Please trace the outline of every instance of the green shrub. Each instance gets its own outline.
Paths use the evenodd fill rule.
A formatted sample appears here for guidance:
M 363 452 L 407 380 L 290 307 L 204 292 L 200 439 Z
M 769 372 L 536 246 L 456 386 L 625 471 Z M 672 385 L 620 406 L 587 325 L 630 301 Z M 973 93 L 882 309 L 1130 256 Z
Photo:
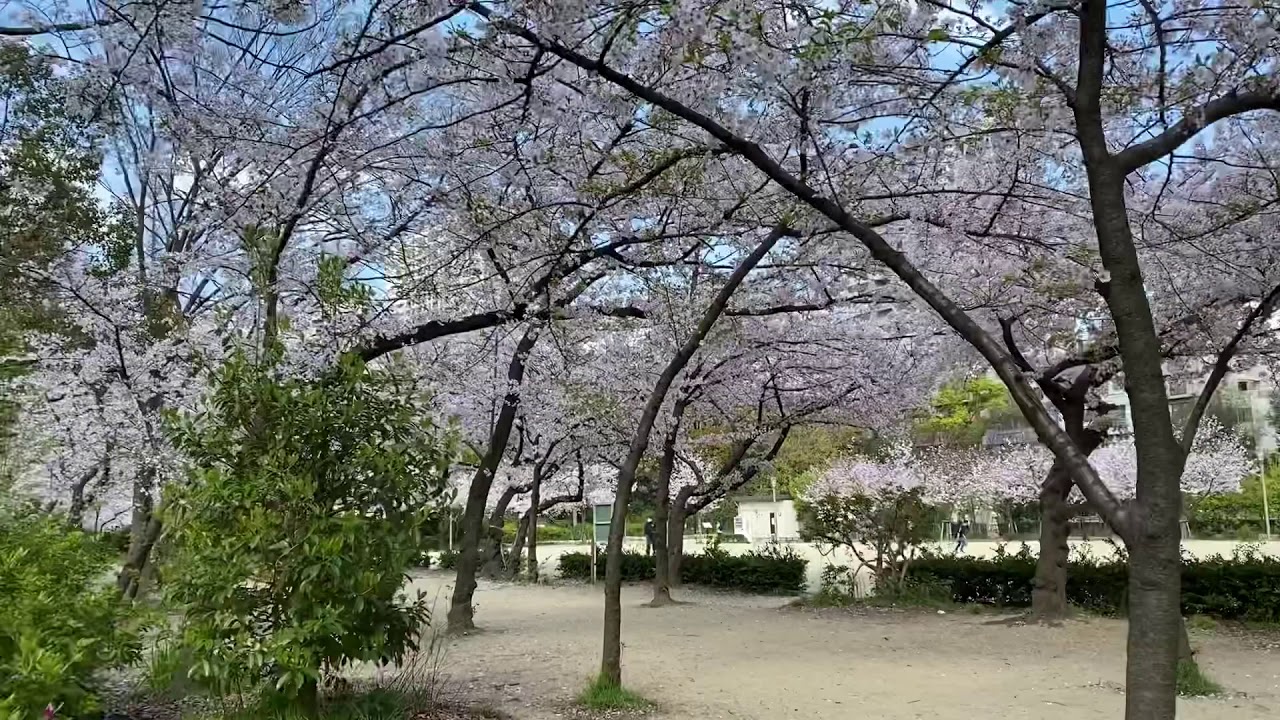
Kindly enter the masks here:
M 635 551 L 624 550 L 622 554 L 622 582 L 641 582 L 653 579 L 655 572 L 654 558 Z M 591 558 L 588 553 L 575 552 L 559 555 L 558 562 L 560 576 L 565 579 L 584 580 L 591 580 Z M 603 553 L 598 559 L 597 576 L 603 580 L 605 570 L 605 559 Z
M 1196 500 L 1189 506 L 1189 524 L 1196 536 L 1210 536 L 1248 540 L 1255 539 L 1264 529 L 1264 510 L 1268 504 L 1263 501 L 1262 480 L 1261 476 L 1254 476 L 1243 481 L 1239 491 L 1230 493 L 1215 493 Z M 1280 472 L 1272 465 L 1268 477 L 1268 499 L 1272 514 L 1280 505 Z
M 821 586 L 819 590 L 810 600 L 811 605 L 819 607 L 845 607 L 855 604 L 864 598 L 856 579 L 853 567 L 842 565 L 826 564 L 821 574 Z
M 573 526 L 550 523 L 538 528 L 537 535 L 539 542 L 589 542 L 593 528 L 588 524 L 580 524 Z
M 1268 622 L 1280 622 L 1280 559 L 1263 555 L 1246 547 L 1230 558 L 1218 556 L 1202 559 L 1184 557 L 1182 568 L 1182 610 L 1185 615 L 1202 615 L 1223 619 L 1239 619 Z M 928 556 L 915 562 L 908 573 L 912 578 L 929 578 L 950 585 L 953 602 L 1015 607 L 1030 606 L 1036 560 L 1025 547 L 1015 555 L 999 552 L 995 558 Z M 1125 613 L 1127 590 L 1127 564 L 1121 560 L 1100 561 L 1087 557 L 1074 558 L 1068 568 L 1067 596 L 1071 603 L 1091 611 L 1106 614 Z
M 300 699 L 302 707 L 314 707 L 321 672 L 359 661 L 396 661 L 413 648 L 429 614 L 424 599 L 402 596 L 406 572 L 422 556 L 421 526 L 445 490 L 445 473 L 452 454 L 451 439 L 421 414 L 422 403 L 399 388 L 396 375 L 366 370 L 358 361 L 346 361 L 319 381 L 281 380 L 242 359 L 232 359 L 219 370 L 203 413 L 172 423 L 173 442 L 188 460 L 188 480 L 166 498 L 165 513 L 174 550 L 165 568 L 166 597 L 182 615 L 181 642 L 192 655 L 193 678 L 219 692 L 246 691 L 266 679 L 280 696 Z
M 737 556 L 708 548 L 705 553 L 685 556 L 681 566 L 681 576 L 682 582 L 763 594 L 774 593 L 803 593 L 806 577 L 807 560 L 799 557 L 790 547 L 771 546 Z
M 60 717 L 84 717 L 100 710 L 95 676 L 99 670 L 136 661 L 140 655 L 139 625 L 111 583 L 109 574 L 116 556 L 108 546 L 80 530 L 68 529 L 62 519 L 0 510 L 0 719 L 25 720 L 41 717 L 46 707 L 52 705 Z
M 95 537 L 110 548 L 116 553 L 122 555 L 127 552 L 131 535 L 130 528 L 126 527 L 119 527 L 101 531 Z
M 681 582 L 754 593 L 798 593 L 804 590 L 807 562 L 790 548 L 769 547 L 759 551 L 754 551 L 741 555 L 731 555 L 716 548 L 708 548 L 706 552 L 684 556 L 681 565 Z M 652 579 L 655 573 L 654 558 L 635 551 L 624 551 L 622 557 L 622 576 L 624 582 L 640 582 Z M 558 558 L 561 578 L 581 580 L 590 580 L 590 556 L 585 553 L 565 553 Z M 597 572 L 600 578 L 604 573 L 604 560 L 602 556 Z
M 444 550 L 439 555 L 438 566 L 444 570 L 455 570 L 459 553 L 454 550 Z

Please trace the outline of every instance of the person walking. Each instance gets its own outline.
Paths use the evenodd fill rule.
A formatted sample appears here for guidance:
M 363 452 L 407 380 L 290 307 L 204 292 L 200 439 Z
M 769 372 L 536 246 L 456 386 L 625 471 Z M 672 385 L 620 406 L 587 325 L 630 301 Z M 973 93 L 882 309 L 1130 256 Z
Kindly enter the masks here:
M 651 517 L 646 519 L 643 528 L 645 538 L 646 546 L 645 552 L 646 556 L 651 555 L 654 547 L 655 529 L 655 525 L 653 520 Z
M 967 536 L 969 529 L 969 524 L 967 520 L 962 519 L 957 522 L 955 554 L 961 554 L 965 552 L 968 543 Z

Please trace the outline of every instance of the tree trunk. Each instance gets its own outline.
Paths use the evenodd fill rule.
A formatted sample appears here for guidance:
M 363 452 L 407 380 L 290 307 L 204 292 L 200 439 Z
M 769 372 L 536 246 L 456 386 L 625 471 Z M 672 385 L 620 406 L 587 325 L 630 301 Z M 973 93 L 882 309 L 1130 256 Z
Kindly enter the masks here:
M 142 573 L 148 562 L 150 554 L 161 530 L 160 519 L 155 515 L 151 489 L 152 476 L 150 472 L 144 470 L 135 479 L 133 486 L 133 497 L 131 511 L 130 541 L 124 564 L 117 578 L 117 586 L 122 595 L 131 599 L 138 595 L 142 578 Z
M 70 528 L 77 529 L 83 529 L 84 513 L 87 506 L 86 501 L 86 487 L 99 472 L 100 467 L 95 465 L 80 476 L 72 485 L 70 489 L 71 497 L 67 515 L 67 523 Z
M 656 508 L 654 521 L 655 529 L 653 540 L 653 554 L 655 565 L 655 574 L 653 584 L 653 597 L 649 605 L 657 607 L 672 603 L 670 591 L 672 584 L 671 578 L 672 564 L 665 532 L 655 530 L 666 525 L 667 508 L 661 507 L 661 505 L 669 505 L 669 499 Z
M 1129 169 L 1121 166 L 1110 152 L 1102 112 L 1102 98 L 1107 59 L 1107 3 L 1103 0 L 1085 0 L 1080 9 L 1076 100 L 1073 106 L 1078 140 L 1085 162 L 1091 208 L 1101 261 L 1108 274 L 1098 285 L 1114 322 L 1125 374 L 1125 384 L 1132 416 L 1137 459 L 1136 497 L 1111 526 L 1122 533 L 1129 550 L 1129 625 L 1127 655 L 1126 720 L 1174 720 L 1176 713 L 1176 671 L 1182 621 L 1180 611 L 1180 480 L 1186 458 L 1172 428 L 1161 348 L 1126 207 L 1125 184 Z
M 533 511 L 532 507 L 521 516 L 510 550 L 507 555 L 506 571 L 508 576 L 513 579 L 517 578 L 521 569 L 525 544 L 530 537 L 530 516 Z
M 1175 543 L 1171 552 L 1166 533 L 1144 534 L 1142 541 L 1130 548 L 1128 613 L 1129 627 L 1127 649 L 1126 720 L 1170 720 L 1176 715 L 1176 668 L 1186 631 L 1180 612 L 1179 594 L 1180 584 L 1180 557 Z
M 663 448 L 655 489 L 655 512 L 653 520 L 653 554 L 655 562 L 655 574 L 653 584 L 653 596 L 650 605 L 656 607 L 670 604 L 672 600 L 670 592 L 671 582 L 670 562 L 667 533 L 671 506 L 670 483 L 676 460 L 676 449 L 683 415 L 692 399 L 688 392 L 684 392 L 677 400 L 671 412 L 671 425 L 664 437 Z
M 1073 486 L 1072 478 L 1064 463 L 1055 460 L 1042 486 L 1040 495 L 1041 517 L 1040 546 L 1033 586 L 1032 601 L 1032 616 L 1042 622 L 1057 622 L 1065 618 L 1068 610 L 1067 594 L 1069 548 L 1068 539 L 1071 520 L 1078 510 L 1067 502 Z M 1104 437 L 1103 431 L 1084 428 L 1086 383 L 1075 387 L 1076 392 L 1057 395 L 1054 400 L 1063 417 L 1069 435 L 1086 457 L 1093 453 L 1101 444 Z
M 1041 520 L 1040 543 L 1032 594 L 1032 616 L 1042 622 L 1057 622 L 1065 618 L 1068 609 L 1066 589 L 1067 579 L 1067 565 L 1069 553 L 1068 538 L 1071 509 L 1067 500 L 1073 485 L 1069 474 L 1060 463 L 1055 462 L 1049 472 L 1040 492 Z
M 526 330 L 518 343 L 509 365 L 507 373 L 509 388 L 490 436 L 487 451 L 475 473 L 470 487 L 462 520 L 462 534 L 457 561 L 455 583 L 447 618 L 449 633 L 459 633 L 474 630 L 473 603 L 479 559 L 479 548 L 485 520 L 485 507 L 496 470 L 505 452 L 520 402 L 519 388 L 525 373 L 525 360 L 537 341 L 539 327 L 533 326 Z
M 447 618 L 449 632 L 454 633 L 474 630 L 472 600 L 476 586 L 476 575 L 478 567 L 480 538 L 484 521 L 483 508 L 493 476 L 482 469 L 477 472 L 468 495 L 468 499 L 462 520 L 462 532 L 456 564 L 456 581 Z
M 681 571 L 683 556 L 684 528 L 687 517 L 685 507 L 689 495 L 682 490 L 675 502 L 670 504 L 668 509 L 669 517 L 665 529 L 669 587 L 680 587 L 682 583 Z
M 534 503 L 531 507 L 531 512 L 535 513 L 531 519 L 530 525 L 531 527 L 528 537 L 528 558 L 527 573 L 528 577 L 531 582 L 537 583 L 539 579 L 539 569 L 537 553 L 537 545 L 538 515 L 536 511 L 538 497 L 539 493 L 535 489 L 534 496 Z
M 130 600 L 136 599 L 141 589 L 144 573 L 148 566 L 148 561 L 155 544 L 158 540 L 162 529 L 162 524 L 157 514 L 152 513 L 145 523 L 136 543 L 132 539 L 123 567 L 118 576 L 117 583 L 119 590 L 124 597 Z
M 601 669 L 599 679 L 602 684 L 621 686 L 621 575 L 622 554 L 630 496 L 637 469 L 647 450 L 651 433 L 665 398 L 676 378 L 685 368 L 725 309 L 729 300 L 748 274 L 782 237 L 795 234 L 787 228 L 780 226 L 774 228 L 734 270 L 703 314 L 695 330 L 682 344 L 663 370 L 646 401 L 626 458 L 620 467 L 609 534 L 606 559 L 605 596 Z
M 506 516 L 511 503 L 517 495 L 527 491 L 526 486 L 508 486 L 487 519 L 485 538 L 480 547 L 479 555 L 482 560 L 480 574 L 491 579 L 497 578 L 505 574 L 514 574 L 515 561 L 509 557 L 504 558 L 503 553 L 505 546 L 504 538 Z

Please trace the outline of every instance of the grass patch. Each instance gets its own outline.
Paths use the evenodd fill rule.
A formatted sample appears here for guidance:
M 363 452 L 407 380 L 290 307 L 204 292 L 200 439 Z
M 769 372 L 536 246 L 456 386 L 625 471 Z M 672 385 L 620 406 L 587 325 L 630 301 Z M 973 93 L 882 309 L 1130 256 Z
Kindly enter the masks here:
M 1217 629 L 1217 623 L 1213 618 L 1202 615 L 1194 615 L 1186 620 L 1188 629 L 1202 631 L 1213 631 Z
M 1178 695 L 1185 697 L 1196 697 L 1213 696 L 1222 694 L 1223 687 L 1204 674 L 1195 660 L 1183 660 L 1178 662 L 1176 684 Z
M 587 709 L 595 711 L 624 710 L 640 712 L 653 709 L 655 704 L 642 696 L 619 685 L 613 683 L 603 676 L 597 676 L 579 695 L 577 699 L 579 705 Z

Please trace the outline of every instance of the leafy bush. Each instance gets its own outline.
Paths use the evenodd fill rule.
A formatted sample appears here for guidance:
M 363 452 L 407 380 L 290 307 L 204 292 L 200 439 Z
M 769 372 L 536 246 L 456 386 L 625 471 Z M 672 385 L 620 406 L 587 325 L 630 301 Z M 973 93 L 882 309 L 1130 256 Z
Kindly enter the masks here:
M 574 526 L 549 523 L 539 527 L 537 533 L 538 542 L 586 542 L 590 540 L 592 532 L 591 525 L 583 523 Z
M 624 550 L 622 554 L 622 582 L 641 582 L 653 579 L 655 572 L 654 558 L 635 551 Z M 558 562 L 560 576 L 565 579 L 591 580 L 591 556 L 587 553 L 573 552 L 559 555 Z M 604 565 L 605 560 L 603 554 L 598 560 L 599 565 L 597 569 L 598 577 L 603 578 L 605 570 Z
M 1213 536 L 1240 539 L 1255 539 L 1264 529 L 1264 504 L 1261 478 L 1256 476 L 1242 481 L 1240 491 L 1229 493 L 1215 493 L 1197 499 L 1189 507 L 1189 523 L 1196 536 Z M 1268 479 L 1268 499 L 1272 514 L 1280 505 L 1280 476 L 1273 467 Z
M 438 566 L 444 570 L 452 570 L 456 568 L 459 552 L 452 550 L 444 550 L 439 555 Z
M 1202 559 L 1184 557 L 1182 568 L 1182 608 L 1185 615 L 1203 615 L 1226 619 L 1243 619 L 1270 622 L 1280 621 L 1280 559 L 1263 555 L 1246 546 L 1230 558 L 1218 556 Z M 953 602 L 1016 607 L 1030 606 L 1036 560 L 1025 546 L 1016 554 L 999 553 L 993 558 L 930 556 L 920 559 L 912 565 L 908 576 L 918 579 L 927 578 L 950 585 Z M 1094 612 L 1119 615 L 1125 611 L 1127 591 L 1127 564 L 1122 560 L 1101 561 L 1085 556 L 1073 558 L 1068 570 L 1067 595 L 1069 602 Z
M 46 707 L 52 705 L 60 717 L 83 717 L 100 710 L 94 674 L 105 668 L 134 662 L 140 655 L 139 624 L 110 581 L 109 574 L 116 555 L 105 543 L 77 529 L 68 529 L 62 519 L 0 509 L 0 624 L 0 719 L 25 720 L 41 717 Z
M 732 555 L 711 547 L 704 553 L 684 556 L 681 565 L 681 582 L 755 593 L 798 593 L 804 590 L 807 562 L 790 548 L 779 548 L 770 546 L 760 551 L 754 551 L 741 555 Z M 655 572 L 654 558 L 635 551 L 624 551 L 622 557 L 622 574 L 624 582 L 639 582 L 653 579 Z M 559 557 L 559 572 L 563 579 L 590 580 L 590 556 L 585 553 L 566 553 Z M 602 578 L 604 570 L 602 557 L 597 572 Z
M 853 567 L 842 565 L 826 564 L 821 574 L 821 585 L 818 591 L 810 600 L 810 604 L 817 607 L 846 607 L 854 604 L 863 599 L 863 594 L 857 582 Z
M 923 488 L 901 486 L 895 480 L 876 484 L 853 482 L 809 499 L 801 505 L 801 536 L 825 549 L 844 548 L 874 573 L 877 588 L 884 592 L 892 592 L 891 586 L 905 583 L 906 572 L 926 541 L 932 537 L 936 523 L 936 511 L 924 502 Z
M 239 357 L 219 370 L 204 412 L 172 423 L 173 444 L 189 459 L 188 481 L 166 499 L 165 513 L 175 548 L 166 568 L 166 596 L 182 614 L 181 642 L 192 655 L 194 679 L 220 692 L 250 689 L 265 677 L 283 697 L 298 697 L 303 707 L 314 707 L 321 672 L 357 661 L 396 661 L 415 648 L 419 631 L 429 618 L 425 601 L 402 596 L 406 572 L 422 554 L 420 527 L 445 490 L 445 473 L 452 454 L 450 437 L 422 416 L 423 404 L 402 390 L 393 374 L 369 371 L 358 361 L 345 361 L 327 376 L 315 381 L 273 379 L 269 372 Z
M 96 536 L 97 539 L 118 554 L 122 555 L 127 551 L 130 541 L 130 528 L 126 527 L 117 527 L 99 532 Z

